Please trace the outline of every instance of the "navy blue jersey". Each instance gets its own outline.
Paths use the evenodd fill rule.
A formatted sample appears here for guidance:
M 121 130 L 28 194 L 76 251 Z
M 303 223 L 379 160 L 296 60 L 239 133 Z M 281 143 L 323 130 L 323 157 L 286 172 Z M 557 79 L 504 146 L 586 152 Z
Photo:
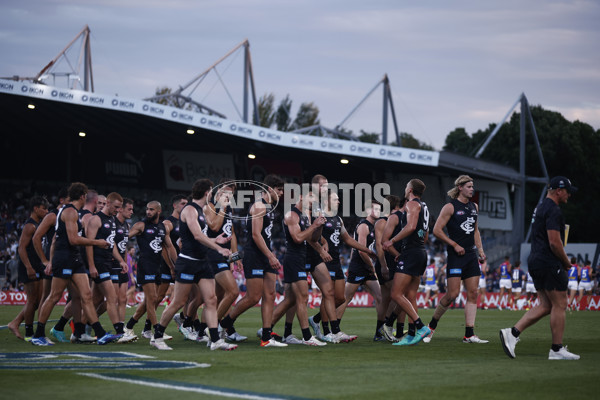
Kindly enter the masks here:
M 415 230 L 407 237 L 402 241 L 402 251 L 410 249 L 420 248 L 424 249 L 424 240 L 425 236 L 428 231 L 429 219 L 429 212 L 426 204 L 419 199 L 416 198 L 410 201 L 416 201 L 421 205 L 421 209 L 418 218 L 417 224 Z
M 29 243 L 25 249 L 30 263 L 34 269 L 38 266 L 41 266 L 41 261 L 36 252 L 33 246 L 33 242 L 31 239 Z M 23 229 L 27 224 L 32 224 L 36 230 L 40 224 L 31 218 L 29 218 L 24 222 Z M 20 259 L 19 257 L 19 261 L 24 265 Z
M 406 224 L 406 212 L 405 212 L 398 210 L 399 211 L 395 211 L 392 215 L 396 215 L 398 219 L 398 224 L 395 226 L 393 231 L 391 235 L 391 238 L 395 237 L 403 228 Z M 402 241 L 397 242 L 393 243 L 393 247 L 400 253 L 401 253 L 402 247 Z
M 339 256 L 340 236 L 345 230 L 343 223 L 340 217 L 336 215 L 337 216 L 327 216 L 325 224 L 323 226 L 322 237 L 325 238 L 328 244 L 328 252 L 334 261 L 339 261 Z
M 159 264 L 162 256 L 162 249 L 166 234 L 166 228 L 162 222 L 154 223 L 146 218 L 141 221 L 144 222 L 144 229 L 137 237 L 137 242 L 140 253 L 140 262 L 150 262 Z
M 189 228 L 189 226 L 186 222 L 180 221 L 180 238 L 182 243 L 181 252 L 180 254 L 189 257 L 196 259 L 203 259 L 206 257 L 207 247 L 196 240 Z M 206 233 L 207 229 L 206 221 L 202 209 L 199 205 L 192 201 L 184 207 L 192 207 L 196 209 L 198 213 L 198 222 L 202 231 Z
M 167 218 L 171 223 L 172 224 L 172 228 L 169 234 L 172 243 L 178 255 L 180 253 L 180 249 L 177 243 L 177 242 L 180 237 L 180 225 L 179 227 L 180 220 L 172 215 Z
M 283 226 L 286 242 L 286 255 L 301 255 L 302 257 L 306 257 L 306 253 L 307 245 L 306 240 L 301 243 L 296 243 L 292 237 L 289 231 L 288 225 L 286 225 L 284 220 Z M 299 218 L 299 222 L 300 230 L 303 231 L 307 229 L 309 225 L 309 221 L 307 216 L 302 214 L 302 213 L 297 207 L 293 206 L 291 211 L 297 214 Z
M 523 277 L 525 276 L 525 272 L 521 269 L 520 268 L 516 268 L 512 270 L 511 274 L 512 288 L 520 288 L 522 285 Z
M 72 208 L 78 211 L 73 204 L 67 204 L 59 211 L 56 218 L 55 231 L 56 235 L 55 242 L 55 252 L 65 252 L 69 254 L 72 258 L 78 258 L 80 254 L 79 246 L 75 246 L 70 244 L 66 229 L 66 225 L 64 221 L 61 220 L 62 213 L 68 208 Z M 79 219 L 77 221 L 77 234 L 82 237 L 82 232 L 83 228 L 81 223 Z
M 560 265 L 560 260 L 555 256 L 550 247 L 547 230 L 554 230 L 559 231 L 561 240 L 564 242 L 565 220 L 559 207 L 552 199 L 546 198 L 540 202 L 534 211 L 532 219 L 531 232 L 531 252 L 528 259 L 528 265 L 536 262 L 537 264 L 548 263 L 553 267 L 558 263 Z
M 120 254 L 125 261 L 127 256 L 125 256 L 127 248 L 128 238 L 129 232 L 130 226 L 129 228 L 129 224 L 125 219 L 122 224 L 117 217 L 116 219 L 115 217 L 116 232 L 114 240 L 116 246 Z
M 110 247 L 106 248 L 94 247 L 93 250 L 94 259 L 111 260 L 112 258 L 112 251 L 115 244 L 116 226 L 115 222 L 115 218 L 107 215 L 101 211 L 94 215 L 100 217 L 101 224 L 96 234 L 95 239 L 102 239 L 107 241 Z
M 43 250 L 45 255 L 47 259 L 50 259 L 50 253 L 51 245 L 55 232 L 55 228 L 56 222 L 54 225 L 50 226 L 48 230 L 44 236 L 42 238 L 42 242 L 41 240 Z M 53 214 L 55 215 L 55 219 L 58 213 L 58 209 L 54 209 L 54 210 L 49 211 L 48 215 Z
M 264 199 L 261 199 L 262 203 L 267 206 L 267 211 L 263 217 L 263 224 L 261 232 L 261 235 L 268 249 L 271 249 L 271 237 L 273 225 L 274 216 L 272 212 L 268 212 L 270 207 Z M 247 236 L 247 242 L 252 249 L 258 254 L 262 254 L 262 252 L 256 244 L 252 236 L 252 222 L 253 218 L 249 215 L 246 222 Z
M 225 210 L 225 214 L 222 225 L 218 231 L 212 231 L 209 226 L 207 229 L 207 236 L 210 238 L 215 238 L 224 233 L 226 238 L 230 238 L 233 234 L 233 223 L 232 210 L 229 205 Z M 229 249 L 231 246 L 231 242 L 226 243 L 219 245 L 223 247 Z M 216 207 L 215 213 L 219 214 L 222 210 Z
M 362 219 L 358 224 L 354 233 L 354 238 L 358 243 L 358 231 L 359 227 L 363 224 L 367 225 L 369 232 L 366 238 L 366 245 L 369 249 L 373 250 L 375 237 L 374 236 L 374 225 L 366 219 Z M 355 249 L 352 249 L 351 257 L 349 265 L 352 266 L 365 265 L 365 264 L 359 253 L 359 250 Z
M 466 204 L 454 198 L 451 202 L 454 208 L 454 212 L 447 223 L 448 236 L 455 242 L 462 247 L 463 247 L 466 253 L 476 252 L 477 249 L 475 245 L 474 234 L 478 216 L 476 207 L 474 203 L 469 201 Z M 456 254 L 453 247 L 448 244 L 447 249 L 449 253 L 451 252 Z
M 79 210 L 78 211 L 79 221 L 82 221 L 83 217 L 87 214 L 91 214 L 93 213 L 86 209 L 81 208 L 83 209 Z M 85 236 L 85 230 L 86 229 L 82 228 L 82 235 Z

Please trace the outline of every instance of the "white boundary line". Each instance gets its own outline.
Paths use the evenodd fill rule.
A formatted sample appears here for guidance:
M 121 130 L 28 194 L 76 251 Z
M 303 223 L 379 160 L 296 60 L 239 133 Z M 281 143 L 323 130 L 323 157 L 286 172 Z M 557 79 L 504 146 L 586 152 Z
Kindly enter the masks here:
M 164 389 L 177 390 L 225 397 L 255 400 L 287 400 L 290 398 L 283 397 L 279 397 L 272 395 L 261 395 L 239 392 L 233 392 L 226 389 L 220 390 L 205 388 L 200 385 L 192 386 L 187 386 L 183 383 L 179 385 L 168 383 L 162 383 L 158 381 L 153 382 L 141 379 L 139 380 L 128 378 L 121 378 L 95 373 L 77 373 L 79 375 L 106 380 L 120 382 L 135 384 Z

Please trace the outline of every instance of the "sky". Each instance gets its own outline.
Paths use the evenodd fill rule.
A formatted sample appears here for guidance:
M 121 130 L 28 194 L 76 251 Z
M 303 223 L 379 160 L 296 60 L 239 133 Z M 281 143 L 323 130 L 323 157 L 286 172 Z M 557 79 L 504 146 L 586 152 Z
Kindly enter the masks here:
M 0 6 L 0 76 L 34 76 L 88 24 L 90 31 L 95 92 L 136 99 L 152 96 L 158 86 L 175 88 L 187 84 L 245 39 L 249 39 L 257 96 L 274 93 L 276 106 L 287 94 L 293 102 L 293 116 L 301 103 L 313 102 L 319 109 L 321 125 L 332 128 L 341 123 L 387 73 L 389 77 L 399 129 L 440 150 L 448 133 L 460 126 L 473 133 L 501 120 L 523 92 L 531 104 L 557 111 L 571 121 L 580 120 L 600 130 L 600 2 L 593 0 L 412 1 L 354 0 L 213 0 L 91 0 L 87 1 L 41 0 L 3 0 Z M 239 122 L 242 111 L 243 53 L 237 50 L 204 79 L 192 93 L 194 99 Z M 353 131 L 382 132 L 383 92 L 380 85 L 343 126 Z M 80 51 L 78 45 L 68 52 L 70 63 L 76 66 Z M 68 72 L 68 64 L 62 60 L 54 72 Z M 393 137 L 391 116 L 388 132 Z M 67 83 L 57 78 L 57 87 Z

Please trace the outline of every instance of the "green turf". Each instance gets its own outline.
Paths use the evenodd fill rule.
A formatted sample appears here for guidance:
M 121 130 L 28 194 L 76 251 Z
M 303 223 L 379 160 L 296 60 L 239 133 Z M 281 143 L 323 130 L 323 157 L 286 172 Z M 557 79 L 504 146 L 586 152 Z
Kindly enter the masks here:
M 255 308 L 240 317 L 236 324 L 239 332 L 250 338 L 233 352 L 211 352 L 203 345 L 184 341 L 172 323 L 166 331 L 175 337 L 170 343 L 174 351 L 160 352 L 149 346 L 146 338 L 132 344 L 106 346 L 59 344 L 50 348 L 39 348 L 18 340 L 5 329 L 0 330 L 0 352 L 93 351 L 125 351 L 153 356 L 165 360 L 184 360 L 212 364 L 210 368 L 151 371 L 132 370 L 86 371 L 120 373 L 142 377 L 270 394 L 325 399 L 377 399 L 413 396 L 430 399 L 505 399 L 509 396 L 523 398 L 596 398 L 598 391 L 598 365 L 600 361 L 600 313 L 585 311 L 568 313 L 565 341 L 571 351 L 581 355 L 580 361 L 548 361 L 547 357 L 550 344 L 549 319 L 545 319 L 525 332 L 516 350 L 517 359 L 509 359 L 502 350 L 498 336 L 498 329 L 513 325 L 524 312 L 488 310 L 478 312 L 476 334 L 491 341 L 486 345 L 464 344 L 460 341 L 464 333 L 464 315 L 462 310 L 449 310 L 441 321 L 431 343 L 407 348 L 372 342 L 375 320 L 375 309 L 348 309 L 341 326 L 345 332 L 360 335 L 354 343 L 331 345 L 322 348 L 295 346 L 284 348 L 260 348 L 256 332 L 260 324 L 259 309 Z M 103 399 L 197 398 L 199 394 L 101 380 L 77 375 L 74 371 L 33 371 L 1 370 L 2 394 L 5 399 L 39 398 L 43 395 L 60 395 L 71 397 L 75 393 L 85 393 L 88 398 Z M 14 306 L 1 306 L 0 311 L 0 324 L 5 325 L 21 308 Z M 433 310 L 421 310 L 422 319 L 427 322 Z M 58 306 L 51 318 L 58 318 L 62 308 Z M 104 315 L 100 320 L 105 327 L 111 326 Z M 203 399 L 224 398 L 219 396 L 200 395 Z M 294 333 L 300 336 L 298 324 L 294 321 Z M 281 325 L 274 330 L 283 334 Z M 139 334 L 141 327 L 139 323 L 135 330 Z

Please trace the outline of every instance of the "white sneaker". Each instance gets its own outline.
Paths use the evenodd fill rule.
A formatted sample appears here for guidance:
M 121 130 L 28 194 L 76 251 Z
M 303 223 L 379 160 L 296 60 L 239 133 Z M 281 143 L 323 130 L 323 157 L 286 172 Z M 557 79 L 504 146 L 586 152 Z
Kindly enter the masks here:
M 338 338 L 340 342 L 342 342 L 346 343 L 351 342 L 357 339 L 359 337 L 356 335 L 349 335 L 341 331 L 336 335 L 339 335 Z
M 283 342 L 289 344 L 302 344 L 302 340 L 299 339 L 292 334 L 290 336 L 284 337 Z
M 79 337 L 79 341 L 82 342 L 88 343 L 92 343 L 96 342 L 97 338 L 86 333 L 84 333 Z
M 179 328 L 183 323 L 183 321 L 179 313 L 178 313 L 173 316 L 173 320 L 177 326 Z
M 308 318 L 309 325 L 310 325 L 314 332 L 314 336 L 322 340 L 323 336 L 320 327 L 318 323 L 314 322 L 313 317 L 314 316 L 312 316 Z
M 201 343 L 208 343 L 210 342 L 210 338 L 206 335 L 201 335 L 203 336 L 198 335 L 196 339 L 196 342 Z
M 117 343 L 127 343 L 134 342 L 138 340 L 138 336 L 134 333 L 133 329 L 130 329 L 124 328 L 124 333 L 122 337 L 117 340 Z
M 142 337 L 149 339 L 152 339 L 153 337 L 152 331 L 150 330 L 144 330 L 146 331 L 142 331 Z
M 245 336 L 240 335 L 238 332 L 233 332 L 235 333 L 231 335 L 227 335 L 224 330 L 223 332 L 225 333 L 225 338 L 228 340 L 236 342 L 242 342 L 247 340 L 248 338 Z
M 155 339 L 152 339 L 150 343 L 151 345 L 159 350 L 172 350 L 172 348 L 170 347 L 165 343 L 163 338 L 159 338 Z
M 220 324 L 218 324 L 217 329 L 218 327 L 218 332 L 219 336 L 221 339 L 225 339 L 227 338 L 227 334 L 226 330 L 222 328 Z
M 551 349 L 550 348 L 548 360 L 579 360 L 580 356 L 576 354 L 572 353 L 567 350 L 567 346 L 563 346 L 560 350 L 555 352 Z
M 286 347 L 289 345 L 286 343 L 282 343 L 277 341 L 273 339 L 268 340 L 270 341 L 263 341 L 261 340 L 260 346 L 263 347 Z
M 198 337 L 198 333 L 192 328 L 194 327 L 184 327 L 184 325 L 180 326 L 179 330 L 182 334 L 183 335 L 185 340 L 196 341 Z
M 283 337 L 273 332 L 271 332 L 271 339 L 275 339 L 277 341 L 283 341 Z M 261 327 L 257 332 L 257 337 L 261 338 L 262 340 L 262 333 L 263 329 Z
M 463 343 L 475 343 L 482 344 L 489 343 L 489 341 L 487 340 L 480 339 L 478 336 L 474 335 L 468 338 L 466 337 L 463 337 Z
M 173 338 L 172 336 L 165 333 L 163 333 L 163 338 L 165 341 L 170 340 L 174 339 Z
M 323 341 L 327 342 L 328 343 L 338 343 L 341 341 L 336 337 L 343 332 L 338 332 L 340 333 L 334 335 L 332 332 L 329 333 L 323 337 Z
M 84 333 L 79 337 L 78 337 L 73 334 L 71 334 L 70 339 L 71 343 L 84 344 L 94 343 L 96 341 L 96 337 L 90 336 Z
M 326 346 L 327 343 L 323 342 L 319 340 L 313 336 L 310 336 L 312 337 L 308 340 L 302 340 L 302 344 L 312 346 Z
M 216 342 L 209 342 L 211 351 L 215 350 L 219 350 L 230 351 L 235 349 L 239 346 L 238 345 L 226 343 L 224 339 L 220 339 Z
M 423 338 L 423 342 L 426 343 L 430 343 L 434 334 L 435 330 L 430 328 L 430 333 Z M 466 339 L 463 339 L 463 343 L 464 341 Z
M 511 328 L 504 328 L 499 331 L 500 338 L 502 346 L 506 354 L 511 358 L 515 358 L 515 349 L 516 345 L 519 341 L 519 338 L 512 335 Z
M 399 340 L 394 336 L 393 327 L 394 326 L 388 326 L 384 324 L 382 327 L 382 332 L 384 336 L 388 341 L 392 342 L 396 342 Z

